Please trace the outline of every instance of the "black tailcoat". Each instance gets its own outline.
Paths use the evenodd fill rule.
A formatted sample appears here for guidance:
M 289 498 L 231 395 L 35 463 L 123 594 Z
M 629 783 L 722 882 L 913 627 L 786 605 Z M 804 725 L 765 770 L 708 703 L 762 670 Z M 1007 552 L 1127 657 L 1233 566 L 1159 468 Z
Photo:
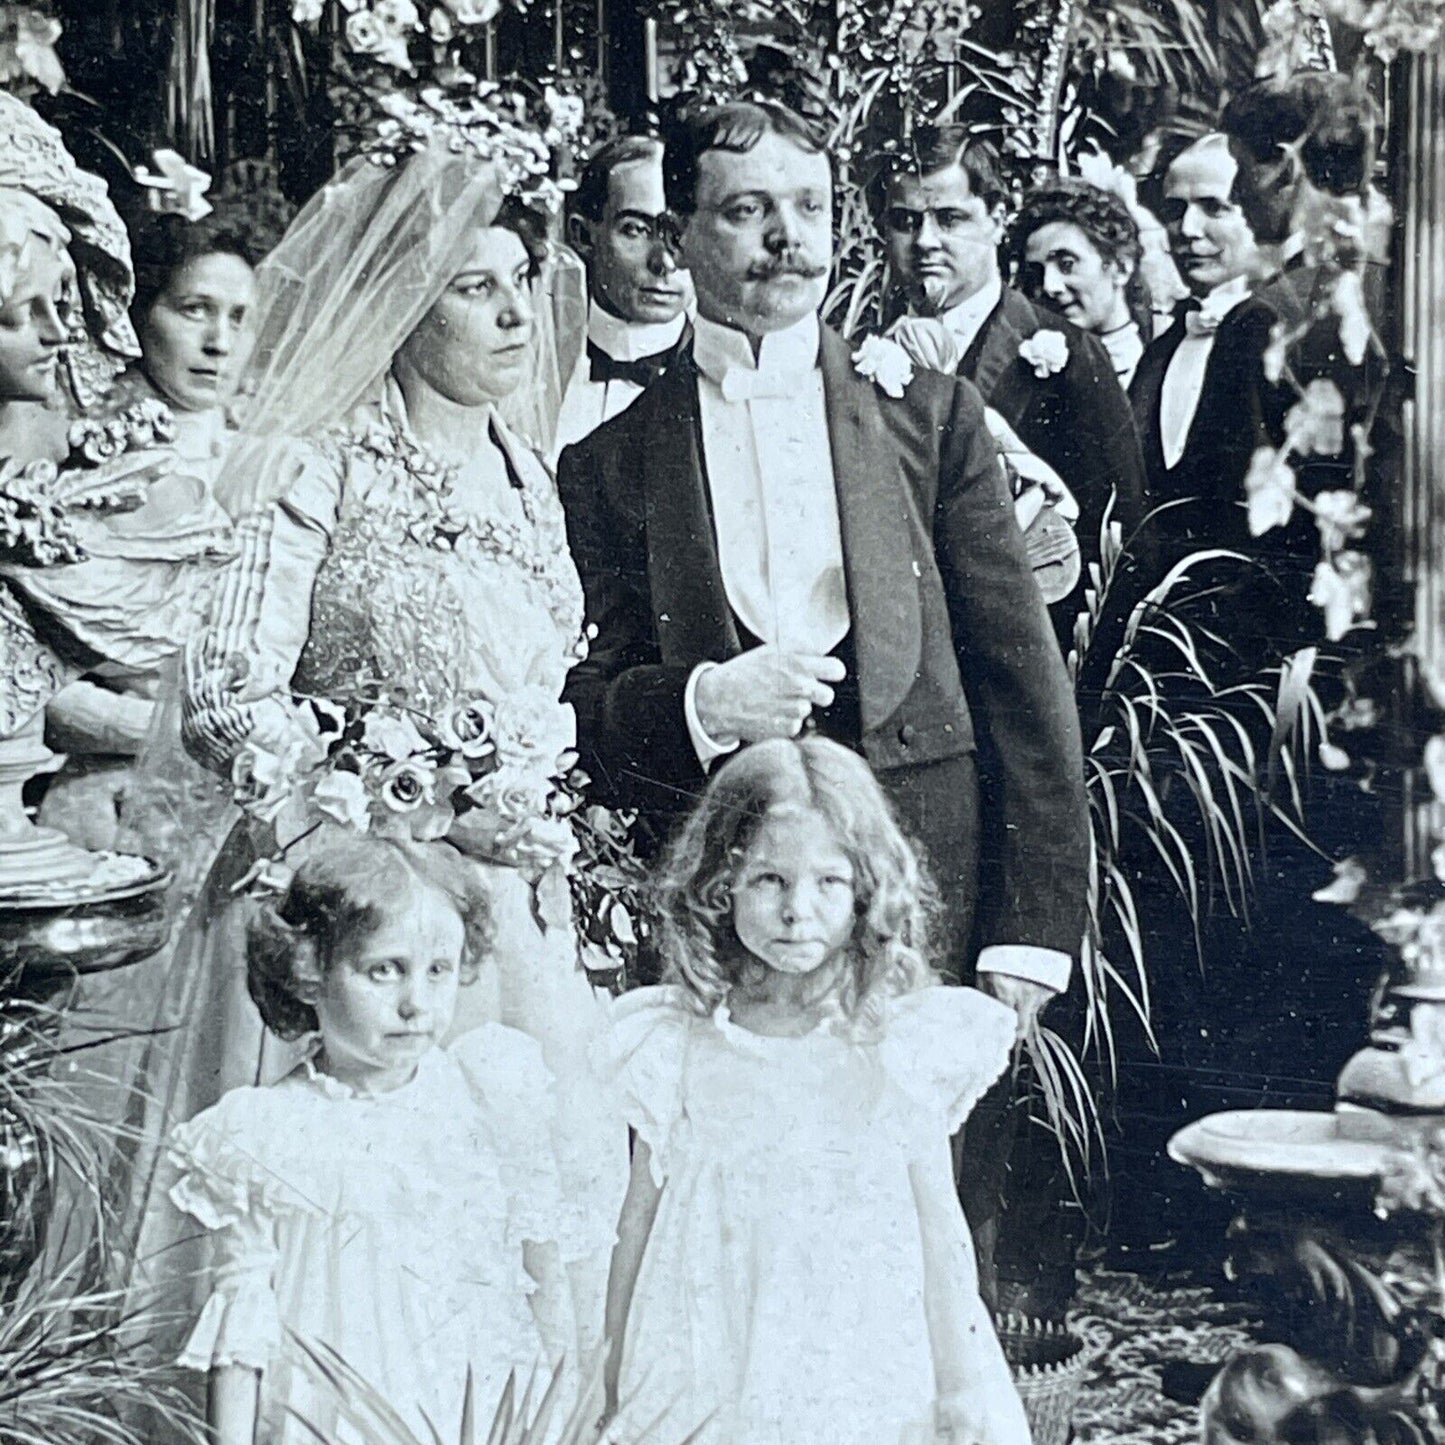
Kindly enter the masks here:
M 984 822 L 992 866 L 980 942 L 1033 944 L 1077 955 L 1083 928 L 1089 829 L 1076 709 L 1045 607 L 1033 581 L 977 391 L 969 384 L 920 371 L 897 399 L 857 373 L 845 340 L 824 328 L 820 359 L 844 553 L 857 691 L 852 738 L 912 823 L 951 893 L 978 876 L 978 829 L 972 813 L 973 753 L 986 748 Z M 558 476 L 571 544 L 597 635 L 569 685 L 585 764 L 607 797 L 665 820 L 687 805 L 705 781 L 685 724 L 682 696 L 695 666 L 736 656 L 745 643 L 727 598 L 715 541 L 694 362 L 686 354 L 626 411 L 562 454 Z

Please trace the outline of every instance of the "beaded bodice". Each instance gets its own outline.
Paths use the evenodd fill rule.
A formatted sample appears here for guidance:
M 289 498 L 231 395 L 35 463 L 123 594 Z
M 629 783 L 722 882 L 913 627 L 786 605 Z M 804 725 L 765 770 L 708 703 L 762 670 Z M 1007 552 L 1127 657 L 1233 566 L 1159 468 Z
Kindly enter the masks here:
M 470 495 L 458 476 L 411 433 L 401 418 L 384 410 L 367 414 L 321 444 L 321 456 L 341 482 L 330 543 L 314 584 L 309 635 L 294 680 L 302 692 L 334 696 L 349 693 L 359 681 L 376 678 L 406 692 L 409 703 L 431 711 L 463 697 L 499 698 L 538 684 L 559 698 L 566 672 L 582 652 L 582 592 L 566 546 L 564 521 L 551 476 L 535 455 L 492 421 L 489 439 L 502 455 L 509 485 L 492 496 Z

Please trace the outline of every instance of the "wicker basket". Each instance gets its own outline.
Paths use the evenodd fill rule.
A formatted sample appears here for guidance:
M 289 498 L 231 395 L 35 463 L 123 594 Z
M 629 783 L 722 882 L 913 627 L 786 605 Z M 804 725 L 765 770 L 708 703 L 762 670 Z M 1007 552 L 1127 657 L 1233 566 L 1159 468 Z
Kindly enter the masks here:
M 1093 1357 L 1084 1340 L 1066 1325 L 1033 1319 L 1012 1313 L 995 1317 L 995 1325 L 1028 1418 L 1034 1445 L 1066 1445 L 1070 1438 L 1074 1408 L 1084 1376 Z

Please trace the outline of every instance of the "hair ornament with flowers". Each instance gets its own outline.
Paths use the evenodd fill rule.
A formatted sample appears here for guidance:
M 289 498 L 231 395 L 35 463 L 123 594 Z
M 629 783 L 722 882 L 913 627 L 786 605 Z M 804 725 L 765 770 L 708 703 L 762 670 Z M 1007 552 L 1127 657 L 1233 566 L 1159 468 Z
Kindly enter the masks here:
M 428 86 L 414 96 L 400 89 L 379 97 L 377 104 L 383 115 L 363 152 L 375 165 L 394 166 L 441 139 L 454 154 L 470 154 L 496 167 L 503 192 L 550 213 L 558 212 L 569 184 L 551 179 L 551 130 L 540 130 L 528 120 L 524 102 L 491 82 L 477 82 L 473 90 L 449 96 L 440 86 Z M 570 112 L 559 116 L 557 124 L 571 119 Z

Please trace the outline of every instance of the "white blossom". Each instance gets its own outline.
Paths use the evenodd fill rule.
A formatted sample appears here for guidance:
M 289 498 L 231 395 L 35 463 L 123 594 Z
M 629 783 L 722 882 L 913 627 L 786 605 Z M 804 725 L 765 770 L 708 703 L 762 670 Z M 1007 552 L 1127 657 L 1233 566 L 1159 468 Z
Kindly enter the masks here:
M 459 24 L 466 25 L 477 25 L 490 23 L 499 14 L 501 7 L 501 0 L 445 0 L 448 7 Z
M 1312 502 L 1323 548 L 1328 553 L 1338 551 L 1347 541 L 1358 539 L 1362 534 L 1372 514 L 1370 508 L 1364 506 L 1353 491 L 1342 489 L 1319 493 Z
M 173 150 L 159 149 L 153 153 L 154 171 L 141 167 L 135 168 L 134 179 L 147 189 L 147 200 L 151 209 L 160 213 L 180 215 L 189 222 L 198 221 L 214 209 L 204 197 L 211 184 L 211 175 L 187 163 L 183 157 Z
M 1286 438 L 1290 447 L 1302 455 L 1338 456 L 1344 450 L 1344 399 L 1338 387 L 1332 380 L 1318 378 L 1309 382 L 1302 392 L 1300 399 L 1288 412 L 1285 419 Z
M 1337 279 L 1332 290 L 1331 306 L 1339 318 L 1339 337 L 1344 354 L 1351 365 L 1358 366 L 1363 362 L 1372 333 L 1372 326 L 1365 303 L 1361 276 L 1356 270 L 1344 270 Z
M 1019 344 L 1019 357 L 1033 368 L 1036 377 L 1043 379 L 1062 371 L 1067 365 L 1069 356 L 1067 340 L 1061 332 L 1049 329 L 1039 331 Z
M 905 349 L 896 341 L 881 336 L 869 336 L 851 356 L 859 375 L 871 380 L 888 395 L 900 399 L 914 375 L 913 363 Z
M 337 822 L 360 831 L 367 831 L 370 811 L 368 792 L 364 782 L 359 774 L 349 771 L 334 771 L 321 778 L 313 790 L 313 803 L 318 811 Z
M 1370 565 L 1368 559 L 1358 552 L 1342 551 L 1331 558 L 1323 560 L 1316 566 L 1308 600 L 1323 611 L 1327 638 L 1337 642 L 1347 634 L 1355 624 L 1368 616 L 1370 601 Z
M 1260 536 L 1273 528 L 1287 525 L 1293 513 L 1295 494 L 1294 473 L 1283 453 L 1266 446 L 1256 449 L 1244 480 L 1246 497 L 1248 528 L 1252 536 Z

